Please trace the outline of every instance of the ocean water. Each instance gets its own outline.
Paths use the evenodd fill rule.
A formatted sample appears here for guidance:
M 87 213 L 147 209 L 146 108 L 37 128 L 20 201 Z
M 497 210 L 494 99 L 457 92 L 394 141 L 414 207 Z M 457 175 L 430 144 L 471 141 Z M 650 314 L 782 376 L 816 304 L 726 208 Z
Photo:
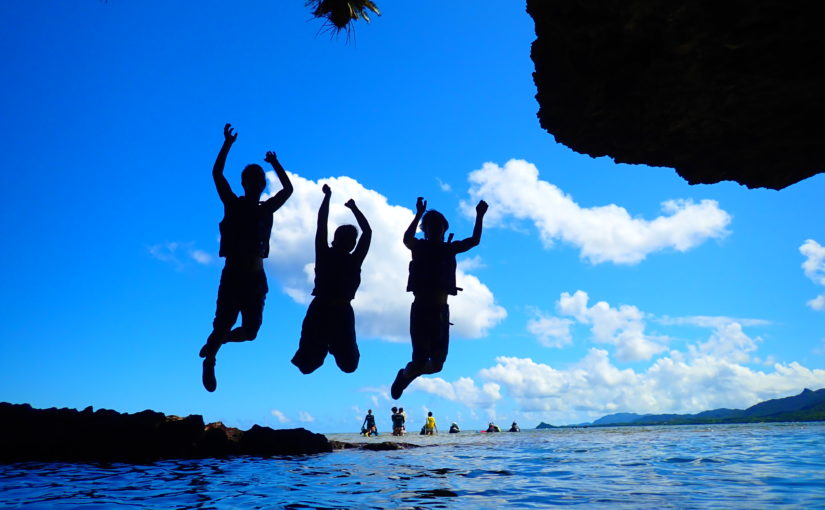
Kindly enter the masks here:
M 239 458 L 156 462 L 152 465 L 39 463 L 0 464 L 0 508 L 152 508 L 532 508 L 554 506 L 629 508 L 825 508 L 825 423 L 810 423 L 526 430 L 519 433 L 482 434 L 474 431 L 450 435 L 364 438 L 356 434 L 330 434 L 328 438 L 352 442 L 404 441 L 423 445 L 419 448 L 391 451 L 342 450 L 327 454 L 280 458 Z

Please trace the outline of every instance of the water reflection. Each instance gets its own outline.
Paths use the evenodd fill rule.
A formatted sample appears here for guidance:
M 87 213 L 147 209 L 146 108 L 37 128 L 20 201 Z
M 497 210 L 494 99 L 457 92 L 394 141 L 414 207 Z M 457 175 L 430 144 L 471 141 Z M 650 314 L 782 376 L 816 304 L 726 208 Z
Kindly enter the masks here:
M 638 508 L 714 507 L 745 508 L 774 506 L 825 507 L 825 458 L 825 424 L 775 425 L 743 425 L 525 431 L 519 434 L 455 434 L 417 440 L 430 447 L 390 451 L 344 450 L 322 455 L 265 459 L 249 457 L 187 461 L 165 461 L 148 465 L 29 463 L 0 466 L 0 507 L 105 507 L 117 505 L 128 508 L 415 508 L 444 508 L 539 507 L 576 504 Z M 342 435 L 334 439 L 358 441 L 364 438 Z

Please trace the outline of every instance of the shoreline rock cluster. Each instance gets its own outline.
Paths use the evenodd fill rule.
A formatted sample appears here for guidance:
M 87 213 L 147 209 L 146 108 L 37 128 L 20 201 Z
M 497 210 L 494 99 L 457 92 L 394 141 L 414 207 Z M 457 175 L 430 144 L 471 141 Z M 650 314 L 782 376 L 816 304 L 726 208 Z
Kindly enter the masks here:
M 81 411 L 65 408 L 35 409 L 27 404 L 0 403 L 0 462 L 38 461 L 145 462 L 167 459 L 190 459 L 247 455 L 264 456 L 313 454 L 333 451 L 333 446 L 325 436 L 302 428 L 277 430 L 256 425 L 246 431 L 226 426 L 219 422 L 206 424 L 200 415 L 180 417 L 148 410 L 131 414 L 105 409 L 94 410 L 90 406 Z

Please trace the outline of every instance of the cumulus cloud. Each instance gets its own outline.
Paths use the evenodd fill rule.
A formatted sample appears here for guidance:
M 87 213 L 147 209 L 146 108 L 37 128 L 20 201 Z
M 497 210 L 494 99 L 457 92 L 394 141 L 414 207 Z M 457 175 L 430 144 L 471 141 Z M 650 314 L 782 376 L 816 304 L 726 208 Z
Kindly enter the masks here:
M 803 388 L 817 388 L 825 386 L 825 370 L 806 368 L 795 362 L 774 364 L 769 371 L 755 370 L 729 359 L 708 355 L 691 358 L 675 351 L 658 359 L 644 371 L 616 368 L 604 349 L 592 348 L 582 360 L 572 366 L 560 369 L 530 359 L 503 356 L 496 358 L 496 365 L 478 372 L 481 379 L 497 383 L 518 403 L 522 411 L 561 423 L 591 420 L 613 412 L 658 413 L 687 413 L 724 407 L 743 408 L 767 399 L 784 397 L 799 392 Z
M 645 316 L 636 306 L 622 305 L 617 308 L 612 307 L 605 301 L 600 301 L 588 307 L 589 296 L 586 292 L 579 290 L 572 294 L 563 292 L 556 304 L 556 310 L 562 317 L 556 317 L 540 314 L 539 318 L 528 321 L 527 328 L 544 345 L 551 347 L 563 347 L 572 343 L 570 328 L 574 321 L 563 317 L 572 317 L 577 323 L 590 325 L 592 336 L 594 341 L 615 346 L 617 356 L 620 361 L 633 361 L 646 360 L 665 350 L 664 338 L 650 335 L 645 332 L 646 325 Z
M 731 217 L 714 200 L 703 200 L 697 203 L 690 200 L 678 199 L 661 202 L 662 215 L 650 220 L 632 216 L 626 209 L 614 204 L 595 207 L 582 207 L 569 195 L 548 181 L 540 180 L 538 169 L 528 161 L 513 159 L 501 167 L 493 163 L 487 163 L 469 175 L 471 201 L 461 203 L 465 213 L 472 216 L 475 202 L 481 198 L 491 206 L 485 220 L 490 225 L 504 225 L 513 221 L 527 220 L 533 223 L 546 247 L 551 248 L 557 240 L 578 247 L 582 258 L 594 264 L 609 262 L 620 264 L 637 264 L 654 252 L 669 249 L 684 252 L 712 238 L 718 239 L 727 235 Z
M 596 342 L 614 346 L 617 360 L 622 362 L 648 360 L 666 350 L 665 342 L 670 339 L 665 336 L 647 334 L 646 322 L 650 320 L 663 325 L 690 325 L 713 330 L 710 337 L 705 341 L 688 345 L 688 354 L 693 357 L 710 356 L 723 358 L 733 362 L 757 361 L 751 355 L 761 338 L 752 339 L 744 332 L 743 327 L 771 325 L 770 321 L 749 318 L 739 319 L 722 316 L 657 317 L 643 312 L 633 305 L 622 305 L 615 308 L 605 301 L 600 301 L 588 307 L 589 297 L 585 291 L 579 290 L 572 294 L 563 292 L 556 304 L 556 310 L 562 317 L 550 316 L 537 311 L 537 317 L 527 322 L 527 329 L 546 347 L 565 347 L 573 343 L 571 328 L 574 323 L 591 326 L 592 339 Z
M 537 316 L 528 321 L 527 328 L 530 333 L 536 336 L 540 343 L 547 347 L 563 347 L 572 344 L 572 337 L 570 328 L 574 321 L 567 319 L 545 315 L 540 312 L 536 312 Z
M 272 409 L 271 412 L 272 416 L 273 416 L 277 419 L 279 423 L 286 423 L 291 421 L 284 413 L 279 410 L 275 409 Z
M 593 339 L 609 347 L 591 347 L 579 361 L 561 366 L 555 366 L 529 358 L 502 356 L 495 358 L 495 365 L 480 370 L 475 378 L 464 377 L 452 384 L 437 378 L 419 378 L 409 388 L 487 409 L 506 400 L 516 401 L 517 412 L 532 419 L 561 424 L 589 421 L 614 412 L 655 413 L 691 413 L 723 407 L 744 408 L 764 400 L 792 395 L 804 389 L 825 387 L 825 370 L 807 368 L 796 362 L 778 363 L 769 355 L 761 359 L 755 356 L 762 339 L 746 332 L 744 328 L 766 326 L 771 322 L 760 319 L 738 319 L 721 316 L 666 317 L 659 319 L 632 306 L 625 305 L 615 308 L 604 302 L 589 305 L 589 296 L 583 291 L 562 294 L 555 309 L 562 317 L 539 316 L 531 322 L 536 336 L 546 332 L 549 339 L 565 338 L 574 323 L 590 326 Z M 703 328 L 702 336 L 686 341 L 684 348 L 662 351 L 661 339 L 645 334 L 645 322 L 651 320 L 663 325 L 691 325 Z M 620 368 L 613 360 L 626 361 L 627 353 L 637 348 L 640 343 L 655 344 L 657 353 L 644 368 Z M 489 383 L 497 384 L 487 400 L 480 397 Z M 825 339 L 814 353 L 825 352 Z M 636 338 L 635 342 L 623 345 L 628 338 Z
M 433 394 L 454 402 L 459 402 L 474 408 L 489 408 L 502 398 L 500 392 L 500 385 L 492 382 L 484 383 L 478 388 L 472 378 L 463 377 L 452 383 L 438 377 L 420 377 L 411 383 L 408 391 L 421 391 Z
M 825 294 L 823 294 L 806 302 L 807 305 L 812 309 L 818 311 L 825 311 Z
M 352 197 L 369 220 L 373 233 L 372 243 L 362 269 L 362 282 L 353 302 L 359 335 L 382 338 L 393 341 L 408 341 L 409 310 L 413 295 L 405 292 L 410 254 L 402 242 L 403 233 L 415 215 L 406 207 L 390 205 L 385 197 L 348 177 L 336 177 L 312 181 L 290 172 L 294 193 L 284 206 L 274 214 L 274 223 L 270 242 L 271 250 L 267 262 L 270 271 L 292 299 L 303 304 L 309 303 L 314 277 L 314 240 L 317 218 L 317 210 L 322 200 L 321 185 L 327 183 L 333 191 L 329 220 L 330 237 L 339 224 L 357 224 L 351 212 L 343 204 Z M 495 303 L 492 291 L 475 276 L 468 273 L 473 263 L 462 263 L 457 272 L 457 285 L 465 290 L 450 300 L 453 334 L 467 338 L 482 337 L 506 316 L 506 310 Z M 274 190 L 280 189 L 273 171 L 266 174 Z
M 745 363 L 750 361 L 750 353 L 757 349 L 757 342 L 761 342 L 761 338 L 751 339 L 743 330 L 741 324 L 733 322 L 716 326 L 715 330 L 707 341 L 694 345 L 689 346 L 689 352 L 694 358 L 707 357 L 722 359 L 737 363 Z
M 825 286 L 825 247 L 814 240 L 808 238 L 799 249 L 800 253 L 807 258 L 802 265 L 805 275 L 812 281 L 818 285 Z M 818 311 L 825 311 L 825 292 L 807 302 L 807 305 L 811 308 Z

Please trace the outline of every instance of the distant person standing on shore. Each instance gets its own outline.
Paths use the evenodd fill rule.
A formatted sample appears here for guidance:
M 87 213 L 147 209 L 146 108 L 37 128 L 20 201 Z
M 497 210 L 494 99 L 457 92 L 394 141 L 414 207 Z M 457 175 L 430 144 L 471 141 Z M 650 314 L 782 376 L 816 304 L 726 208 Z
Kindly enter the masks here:
M 436 421 L 434 417 L 432 412 L 428 412 L 428 416 L 425 425 L 425 435 L 433 435 L 438 432 Z
M 404 435 L 403 424 L 404 417 L 399 413 L 397 408 L 393 406 L 391 418 L 393 430 L 392 434 L 395 436 L 400 436 Z
M 399 411 L 398 411 L 401 418 L 402 433 L 406 434 L 406 429 L 405 424 L 407 420 L 407 415 L 403 407 L 399 407 Z
M 369 436 L 374 435 L 378 435 L 377 429 L 374 416 L 371 409 L 369 409 L 362 425 L 362 430 L 365 435 Z
M 415 295 L 410 314 L 410 333 L 412 344 L 412 360 L 403 368 L 399 370 L 391 387 L 391 397 L 397 400 L 412 381 L 420 375 L 440 372 L 446 359 L 449 345 L 449 316 L 448 295 L 457 295 L 459 289 L 456 285 L 456 255 L 465 252 L 478 245 L 481 239 L 483 218 L 488 208 L 487 203 L 482 200 L 476 205 L 476 217 L 472 236 L 460 241 L 452 242 L 452 233 L 446 241 L 444 237 L 449 227 L 446 218 L 436 210 L 426 210 L 427 202 L 418 196 L 416 204 L 416 215 L 403 236 L 403 243 L 412 252 L 407 289 Z M 418 239 L 414 236 L 420 221 L 425 239 Z
M 239 197 L 232 190 L 223 173 L 228 152 L 238 137 L 228 122 L 224 127 L 224 141 L 214 164 L 212 174 L 217 191 L 224 207 L 224 216 L 220 224 L 220 245 L 219 256 L 226 259 L 220 282 L 212 331 L 199 353 L 203 360 L 202 383 L 207 391 L 214 392 L 217 385 L 215 374 L 216 355 L 221 346 L 228 342 L 241 342 L 255 339 L 262 323 L 262 315 L 268 286 L 262 260 L 269 256 L 269 242 L 273 220 L 273 213 L 279 209 L 293 193 L 293 186 L 274 152 L 268 151 L 263 159 L 273 167 L 282 187 L 274 196 L 263 202 L 259 200 L 266 186 L 266 179 L 263 168 L 257 164 L 249 164 L 242 171 L 240 180 L 245 194 Z M 240 313 L 242 320 L 241 326 L 232 329 Z

